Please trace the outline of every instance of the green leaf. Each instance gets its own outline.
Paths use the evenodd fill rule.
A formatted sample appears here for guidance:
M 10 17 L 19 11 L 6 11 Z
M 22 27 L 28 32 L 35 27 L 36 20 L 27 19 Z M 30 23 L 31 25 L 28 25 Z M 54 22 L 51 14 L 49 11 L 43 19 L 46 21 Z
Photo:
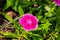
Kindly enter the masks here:
M 5 5 L 4 6 L 2 11 L 4 11 L 8 8 L 14 6 L 14 3 L 16 6 L 15 1 L 17 0 L 7 0 Z
M 43 40 L 43 38 L 38 34 L 32 34 L 32 36 L 33 40 Z
M 15 38 L 19 36 L 15 34 L 10 32 L 0 32 L 0 34 L 5 35 L 3 36 L 8 37 Z
M 25 5 L 29 6 L 33 4 L 34 4 L 34 2 L 26 1 L 22 2 L 23 5 Z
M 57 40 L 60 40 L 60 35 L 59 33 Z
M 29 35 L 30 33 L 30 35 L 33 39 L 34 40 L 43 40 L 41 35 L 32 33 L 33 32 L 28 32 Z
M 9 6 L 11 5 L 7 6 L 7 2 L 4 6 L 2 11 L 4 11 L 8 8 L 11 7 Z
M 56 7 L 55 5 L 54 7 L 53 7 L 50 9 L 49 9 L 48 13 L 45 13 L 46 17 L 52 17 L 52 11 L 53 13 Z
M 21 6 L 18 6 L 18 8 L 19 16 L 25 15 L 24 14 L 24 12 Z
M 12 7 L 17 13 L 18 11 L 18 0 L 14 0 Z
M 33 40 L 42 40 L 44 39 L 39 36 L 32 36 Z
M 12 0 L 7 0 L 7 6 L 12 5 Z
M 49 25 L 50 27 L 51 23 L 49 23 L 48 19 L 46 22 L 47 23 L 41 24 L 40 25 L 37 29 L 38 30 L 44 29 L 43 30 L 45 29 L 47 32 L 49 29 Z
M 13 21 L 13 19 L 5 13 L 3 12 L 2 11 L 3 16 L 8 20 L 11 22 Z
M 48 20 L 53 22 L 54 21 L 58 18 L 56 17 L 51 17 L 49 18 L 48 19 Z
M 16 39 L 11 39 L 14 40 L 18 40 Z
M 50 11 L 50 7 L 49 6 L 45 6 L 45 9 L 48 11 Z
M 12 5 L 14 4 L 12 2 L 15 0 L 7 0 L 7 2 L 4 6 L 3 10 L 1 11 L 4 11 Z

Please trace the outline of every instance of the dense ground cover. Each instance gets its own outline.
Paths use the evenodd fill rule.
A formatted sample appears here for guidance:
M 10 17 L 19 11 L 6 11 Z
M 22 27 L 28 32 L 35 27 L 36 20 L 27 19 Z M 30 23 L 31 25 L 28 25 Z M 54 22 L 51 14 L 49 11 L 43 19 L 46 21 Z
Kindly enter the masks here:
M 60 0 L 0 0 L 0 40 L 60 40 Z

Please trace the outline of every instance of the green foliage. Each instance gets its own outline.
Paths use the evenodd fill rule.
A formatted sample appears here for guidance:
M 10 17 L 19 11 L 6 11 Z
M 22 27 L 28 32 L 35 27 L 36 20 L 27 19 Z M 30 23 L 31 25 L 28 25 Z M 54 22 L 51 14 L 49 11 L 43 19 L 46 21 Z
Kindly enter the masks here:
M 24 15 L 24 13 L 21 7 L 21 6 L 18 7 L 19 15 L 19 16 L 22 15 Z
M 8 38 L 6 37 L 11 37 L 12 35 L 12 40 L 16 40 L 19 39 L 18 40 L 22 39 L 20 38 L 22 37 L 28 40 L 60 40 L 60 33 L 59 35 L 60 31 L 60 7 L 56 6 L 55 3 L 49 0 L 6 0 L 6 5 L 5 3 L 4 7 L 2 11 L 2 15 L 10 22 L 13 23 L 13 27 L 15 28 L 15 33 L 9 32 L 0 32 L 1 35 L 3 35 L 3 37 Z M 33 31 L 29 31 L 29 32 L 24 31 L 20 24 L 16 21 L 20 19 L 19 18 L 23 15 L 25 14 L 23 13 L 27 13 L 27 12 L 32 14 L 35 15 L 38 19 L 39 23 L 37 24 L 39 24 L 37 30 Z M 10 6 L 13 10 L 14 8 L 14 11 L 19 13 L 19 16 L 17 20 L 13 19 L 5 13 L 5 9 L 6 11 Z M 34 6 L 35 3 L 35 8 Z M 18 38 L 17 39 L 16 39 L 14 38 Z M 36 5 L 37 5 L 37 6 L 36 7 Z M 7 25 L 8 25 L 8 24 L 7 23 Z
M 0 34 L 4 35 L 4 37 L 8 37 L 15 38 L 19 36 L 15 34 L 10 32 L 0 32 Z

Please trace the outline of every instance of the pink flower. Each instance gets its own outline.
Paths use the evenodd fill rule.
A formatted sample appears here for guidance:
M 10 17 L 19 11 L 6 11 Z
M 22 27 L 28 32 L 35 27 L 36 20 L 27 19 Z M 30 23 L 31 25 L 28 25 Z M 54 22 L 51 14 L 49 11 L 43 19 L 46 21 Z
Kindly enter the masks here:
M 57 4 L 55 5 L 60 6 L 60 0 L 52 0 Z
M 27 13 L 26 15 L 25 13 L 19 21 L 20 24 L 22 25 L 23 29 L 27 31 L 36 30 L 38 26 L 38 19 L 34 16 L 31 14 Z

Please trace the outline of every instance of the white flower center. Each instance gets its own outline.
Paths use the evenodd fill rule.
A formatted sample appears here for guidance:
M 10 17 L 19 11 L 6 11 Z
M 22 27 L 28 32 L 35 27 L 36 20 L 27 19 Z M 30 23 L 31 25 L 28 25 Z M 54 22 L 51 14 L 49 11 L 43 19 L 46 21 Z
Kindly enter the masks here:
M 31 25 L 32 23 L 33 22 L 29 19 L 25 21 L 27 21 L 27 24 Z

